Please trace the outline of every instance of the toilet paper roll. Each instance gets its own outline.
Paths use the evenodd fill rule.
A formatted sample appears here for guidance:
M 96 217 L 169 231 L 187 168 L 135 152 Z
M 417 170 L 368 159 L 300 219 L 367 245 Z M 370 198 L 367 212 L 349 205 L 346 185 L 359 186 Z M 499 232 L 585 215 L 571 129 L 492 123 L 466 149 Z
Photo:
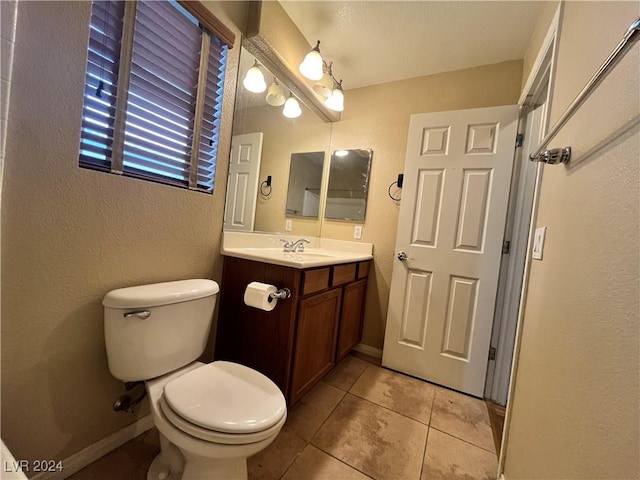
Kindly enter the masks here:
M 271 294 L 276 292 L 277 288 L 272 285 L 259 282 L 251 282 L 246 287 L 244 295 L 244 301 L 246 305 L 266 311 L 270 311 L 274 309 L 277 303 L 277 299 L 269 297 Z

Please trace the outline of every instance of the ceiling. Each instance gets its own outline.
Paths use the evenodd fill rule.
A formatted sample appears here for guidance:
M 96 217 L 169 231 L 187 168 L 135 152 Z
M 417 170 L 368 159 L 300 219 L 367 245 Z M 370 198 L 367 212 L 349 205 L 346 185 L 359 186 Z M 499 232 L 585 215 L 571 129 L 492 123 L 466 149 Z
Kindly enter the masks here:
M 344 90 L 403 79 L 523 58 L 537 19 L 544 3 L 540 1 L 302 1 L 280 0 L 283 7 L 311 45 L 321 40 L 320 50 L 325 60 L 334 61 L 334 76 L 344 79 Z

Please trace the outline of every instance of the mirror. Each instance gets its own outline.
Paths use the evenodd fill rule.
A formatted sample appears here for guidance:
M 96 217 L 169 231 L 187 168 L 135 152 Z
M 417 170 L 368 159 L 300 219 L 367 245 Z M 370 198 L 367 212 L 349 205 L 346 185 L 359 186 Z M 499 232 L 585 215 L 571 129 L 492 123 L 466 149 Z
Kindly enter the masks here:
M 324 160 L 325 154 L 322 150 L 321 152 L 295 153 L 291 155 L 289 178 L 287 194 L 286 209 L 285 213 L 287 217 L 305 217 L 318 218 L 319 214 L 321 193 L 321 188 L 324 166 Z
M 372 150 L 357 149 L 339 150 L 333 152 L 331 158 L 325 212 L 324 218 L 360 222 L 365 220 L 366 207 L 372 156 Z
M 300 101 L 301 115 L 296 118 L 288 118 L 283 115 L 284 105 L 272 105 L 266 101 L 275 78 L 263 65 L 259 67 L 264 77 L 266 89 L 258 94 L 250 91 L 242 84 L 247 72 L 255 64 L 255 58 L 243 47 L 241 51 L 235 107 L 224 226 L 225 230 L 233 230 L 284 233 L 287 220 L 291 221 L 291 233 L 295 235 L 320 236 L 322 213 L 324 205 L 320 194 L 314 215 L 302 214 L 302 201 L 290 203 L 287 195 L 290 183 L 297 184 L 297 178 L 301 178 L 296 166 L 300 155 L 317 155 L 321 160 L 313 160 L 314 183 L 303 187 L 299 192 L 303 194 L 305 187 L 318 195 L 325 187 L 328 170 L 328 158 L 324 161 L 325 153 L 330 151 L 331 124 L 322 120 Z M 259 186 L 266 180 L 271 175 L 271 188 L 260 190 Z M 289 93 L 286 83 L 277 79 L 287 98 Z M 287 209 L 301 212 L 287 214 Z
M 224 230 L 282 233 L 303 236 L 321 236 L 322 219 L 336 219 L 350 221 L 363 221 L 365 215 L 371 157 L 370 150 L 347 150 L 347 155 L 340 157 L 334 153 L 329 161 L 328 154 L 331 150 L 332 124 L 322 120 L 300 100 L 301 115 L 296 118 L 288 118 L 283 115 L 284 105 L 276 105 L 271 87 L 276 79 L 263 65 L 258 66 L 264 77 L 266 88 L 263 92 L 255 93 L 246 88 L 243 81 L 247 72 L 255 65 L 255 57 L 242 46 L 236 95 L 224 222 Z M 290 93 L 284 81 L 277 79 L 285 98 Z M 270 175 L 272 184 L 264 189 L 265 182 Z

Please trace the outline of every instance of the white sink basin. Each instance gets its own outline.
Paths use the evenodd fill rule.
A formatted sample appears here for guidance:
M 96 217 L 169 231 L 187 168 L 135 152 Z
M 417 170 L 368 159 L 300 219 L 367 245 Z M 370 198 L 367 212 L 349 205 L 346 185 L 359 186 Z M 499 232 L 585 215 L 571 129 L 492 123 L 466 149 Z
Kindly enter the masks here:
M 281 236 L 277 235 L 271 239 L 271 235 L 255 234 L 240 234 L 236 233 L 229 235 L 226 231 L 223 235 L 223 243 L 221 251 L 223 255 L 302 269 L 306 268 L 368 260 L 372 258 L 372 245 L 363 243 L 332 240 L 309 237 L 311 242 L 302 252 L 284 252 L 282 247 L 276 247 Z

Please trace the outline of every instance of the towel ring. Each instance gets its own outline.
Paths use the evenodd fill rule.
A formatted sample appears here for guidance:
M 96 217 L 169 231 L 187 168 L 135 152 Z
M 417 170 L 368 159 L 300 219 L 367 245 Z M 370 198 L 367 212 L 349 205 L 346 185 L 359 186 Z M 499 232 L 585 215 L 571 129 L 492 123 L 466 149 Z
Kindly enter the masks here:
M 271 195 L 272 191 L 271 179 L 272 179 L 271 175 L 269 175 L 266 180 L 261 183 L 259 189 L 261 195 L 268 198 Z
M 399 174 L 397 180 L 391 183 L 388 188 L 388 196 L 394 201 L 401 201 L 401 198 L 397 198 L 395 197 L 391 194 L 391 190 L 395 184 L 397 188 L 402 189 L 403 183 L 403 179 L 404 175 L 403 174 Z

